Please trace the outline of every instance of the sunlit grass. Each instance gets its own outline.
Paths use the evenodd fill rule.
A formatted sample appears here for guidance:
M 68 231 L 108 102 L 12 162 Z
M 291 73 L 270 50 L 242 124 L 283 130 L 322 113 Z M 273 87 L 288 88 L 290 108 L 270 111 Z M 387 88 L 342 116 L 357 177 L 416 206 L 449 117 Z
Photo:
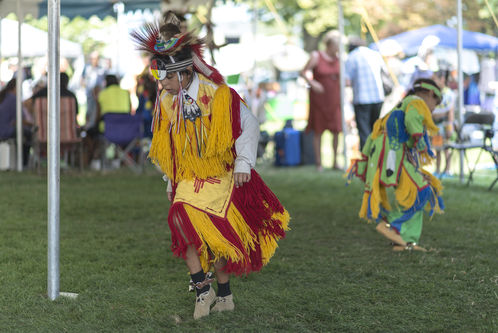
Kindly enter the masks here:
M 47 199 L 46 178 L 34 174 L 0 173 L 0 283 L 2 287 L 0 302 L 0 332 L 217 332 L 221 331 L 248 332 L 429 332 L 492 332 L 498 330 L 498 263 L 496 253 L 498 246 L 498 208 L 496 201 L 498 188 L 487 190 L 494 173 L 480 174 L 469 188 L 454 180 L 444 180 L 446 213 L 425 221 L 421 243 L 432 250 L 427 253 L 393 253 L 387 241 L 375 232 L 374 226 L 360 221 L 357 217 L 363 185 L 358 180 L 346 187 L 341 173 L 335 171 L 315 172 L 314 167 L 276 168 L 266 165 L 258 168 L 264 178 L 292 214 L 291 229 L 269 264 L 259 273 L 231 280 L 237 309 L 232 313 L 215 314 L 199 321 L 192 320 L 194 295 L 187 292 L 188 275 L 185 264 L 170 253 L 170 235 L 166 220 L 168 207 L 165 184 L 151 167 L 143 176 L 122 170 L 107 174 L 62 172 L 61 177 L 60 258 L 60 291 L 79 293 L 77 300 L 60 298 L 53 302 L 47 299 Z

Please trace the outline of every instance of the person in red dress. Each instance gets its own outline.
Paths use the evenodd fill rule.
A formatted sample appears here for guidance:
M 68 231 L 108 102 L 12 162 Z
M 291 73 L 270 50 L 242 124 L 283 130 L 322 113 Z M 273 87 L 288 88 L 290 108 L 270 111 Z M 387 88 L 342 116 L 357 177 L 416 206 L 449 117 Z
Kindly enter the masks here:
M 301 76 L 305 79 L 310 86 L 309 101 L 309 117 L 306 132 L 313 131 L 313 145 L 315 157 L 315 162 L 318 171 L 322 171 L 321 150 L 321 138 L 324 131 L 329 130 L 332 134 L 333 138 L 332 142 L 333 154 L 332 165 L 333 169 L 338 169 L 337 162 L 337 153 L 339 132 L 342 132 L 342 125 L 340 105 L 340 65 L 338 55 L 340 36 L 339 32 L 335 31 L 331 31 L 324 37 L 325 50 L 312 52 L 309 60 L 301 72 Z

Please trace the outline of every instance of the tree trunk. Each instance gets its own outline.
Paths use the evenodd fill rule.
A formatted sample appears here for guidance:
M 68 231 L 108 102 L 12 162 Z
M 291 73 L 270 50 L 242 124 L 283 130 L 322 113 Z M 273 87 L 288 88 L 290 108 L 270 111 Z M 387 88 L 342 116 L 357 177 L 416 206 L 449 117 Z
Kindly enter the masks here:
M 303 24 L 302 28 L 303 34 L 303 47 L 306 52 L 310 53 L 313 51 L 318 50 L 319 44 L 322 37 L 326 32 L 323 32 L 318 35 L 320 36 L 315 37 L 310 35 L 307 31 Z

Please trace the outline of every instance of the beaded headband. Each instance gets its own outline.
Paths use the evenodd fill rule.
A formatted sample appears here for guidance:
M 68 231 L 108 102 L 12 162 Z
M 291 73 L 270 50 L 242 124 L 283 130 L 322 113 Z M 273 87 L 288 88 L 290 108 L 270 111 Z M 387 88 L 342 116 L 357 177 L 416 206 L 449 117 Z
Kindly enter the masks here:
M 442 95 L 440 90 L 436 87 L 433 85 L 428 83 L 422 82 L 423 83 L 418 83 L 413 86 L 413 88 L 423 88 L 434 92 L 435 95 L 441 99 Z

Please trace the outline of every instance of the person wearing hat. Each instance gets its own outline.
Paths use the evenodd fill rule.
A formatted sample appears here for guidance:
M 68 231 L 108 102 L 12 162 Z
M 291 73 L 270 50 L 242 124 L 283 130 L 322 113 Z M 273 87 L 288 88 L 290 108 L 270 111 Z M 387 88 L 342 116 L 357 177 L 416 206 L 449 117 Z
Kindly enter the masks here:
M 211 312 L 234 310 L 234 303 L 229 283 L 230 274 L 243 275 L 258 271 L 269 262 L 277 247 L 277 241 L 285 236 L 290 216 L 279 201 L 254 170 L 259 132 L 259 125 L 245 103 L 234 90 L 228 87 L 219 72 L 203 60 L 201 51 L 204 43 L 191 32 L 181 33 L 175 15 L 167 15 L 164 23 L 160 27 L 155 24 L 148 24 L 131 34 L 139 48 L 152 54 L 150 71 L 157 81 L 158 90 L 152 126 L 153 135 L 149 157 L 164 173 L 168 181 L 168 198 L 172 203 L 169 210 L 168 221 L 172 236 L 172 250 L 175 255 L 184 259 L 189 270 L 196 292 L 194 319 L 200 319 Z M 213 267 L 215 272 L 218 286 L 216 295 L 211 285 L 212 279 L 205 277 Z
M 354 174 L 366 183 L 359 217 L 377 222 L 376 230 L 390 240 L 395 251 L 410 250 L 426 251 L 418 244 L 421 234 L 424 209 L 430 214 L 443 212 L 444 206 L 441 196 L 442 190 L 441 182 L 422 167 L 432 162 L 435 154 L 431 151 L 429 135 L 434 135 L 438 130 L 432 119 L 432 112 L 441 101 L 442 97 L 441 90 L 432 79 L 418 79 L 406 97 L 389 113 L 375 122 L 374 127 L 363 148 L 361 158 L 353 163 L 349 171 L 349 180 Z

